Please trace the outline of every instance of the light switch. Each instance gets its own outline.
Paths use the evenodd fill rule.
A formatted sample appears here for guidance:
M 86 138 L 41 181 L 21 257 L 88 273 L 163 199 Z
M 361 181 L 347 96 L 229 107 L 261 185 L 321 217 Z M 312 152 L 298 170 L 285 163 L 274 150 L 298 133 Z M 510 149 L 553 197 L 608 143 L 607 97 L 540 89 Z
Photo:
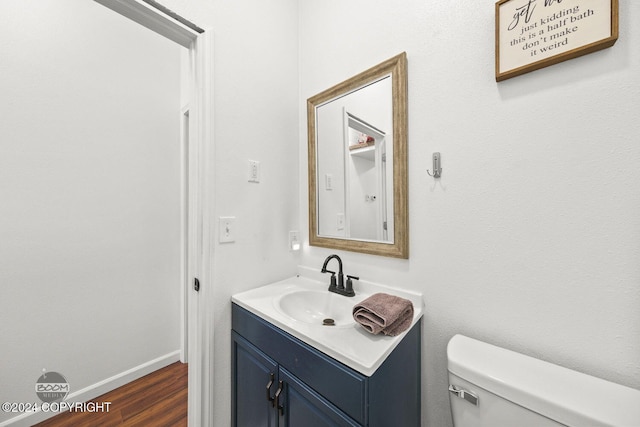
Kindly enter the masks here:
M 260 162 L 258 161 L 252 160 L 248 160 L 248 181 L 250 182 L 259 183 L 260 181 Z
M 343 213 L 338 213 L 337 216 L 337 230 L 343 230 L 345 226 L 345 214 Z
M 219 243 L 229 243 L 235 241 L 235 217 L 219 217 Z
M 333 185 L 332 183 L 333 179 L 331 174 L 325 174 L 325 190 L 329 191 L 333 190 Z

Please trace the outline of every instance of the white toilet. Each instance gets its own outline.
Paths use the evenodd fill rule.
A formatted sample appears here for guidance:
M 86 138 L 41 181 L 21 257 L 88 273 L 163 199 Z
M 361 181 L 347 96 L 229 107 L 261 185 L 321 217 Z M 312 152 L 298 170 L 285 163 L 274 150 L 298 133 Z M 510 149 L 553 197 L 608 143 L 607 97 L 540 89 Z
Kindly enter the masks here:
M 585 427 L 607 426 L 618 427 L 640 427 L 640 391 L 587 375 L 457 334 L 449 342 L 447 350 L 448 361 L 450 401 L 455 427 L 535 427 L 558 426 Z

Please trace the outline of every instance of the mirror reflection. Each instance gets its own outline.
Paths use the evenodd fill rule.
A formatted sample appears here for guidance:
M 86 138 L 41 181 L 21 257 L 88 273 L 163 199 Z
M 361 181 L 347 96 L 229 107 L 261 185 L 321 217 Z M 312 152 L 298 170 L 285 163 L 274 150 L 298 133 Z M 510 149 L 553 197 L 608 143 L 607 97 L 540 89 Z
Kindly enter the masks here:
M 310 243 L 313 245 L 407 258 L 408 254 L 406 235 L 406 54 L 403 53 L 315 96 L 308 100 L 309 140 L 309 159 Z
M 318 202 L 318 235 L 323 236 L 387 242 L 393 243 L 393 183 L 392 168 L 386 168 L 387 160 L 392 162 L 393 144 L 392 125 L 391 78 L 388 76 L 379 81 L 322 105 L 316 109 L 317 127 L 317 172 L 320 185 L 317 192 Z

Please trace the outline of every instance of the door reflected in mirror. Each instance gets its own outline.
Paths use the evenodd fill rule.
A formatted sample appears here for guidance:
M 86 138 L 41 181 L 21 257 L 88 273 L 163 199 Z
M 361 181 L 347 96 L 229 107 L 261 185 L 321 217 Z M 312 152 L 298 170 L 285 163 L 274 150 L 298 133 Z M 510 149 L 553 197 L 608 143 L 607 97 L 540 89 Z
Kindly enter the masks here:
M 322 236 L 393 243 L 393 219 L 393 175 L 386 176 L 393 168 L 386 168 L 386 161 L 392 161 L 393 134 L 388 131 L 392 129 L 392 96 L 390 75 L 372 84 L 326 103 L 316 108 L 317 130 L 317 171 L 320 183 L 324 182 L 317 191 L 318 202 L 318 235 Z M 390 152 L 388 158 L 386 152 L 388 147 Z M 387 206 L 386 200 L 392 202 Z
M 308 99 L 310 245 L 314 245 L 403 258 L 408 258 L 407 218 L 406 135 L 406 54 L 403 53 Z

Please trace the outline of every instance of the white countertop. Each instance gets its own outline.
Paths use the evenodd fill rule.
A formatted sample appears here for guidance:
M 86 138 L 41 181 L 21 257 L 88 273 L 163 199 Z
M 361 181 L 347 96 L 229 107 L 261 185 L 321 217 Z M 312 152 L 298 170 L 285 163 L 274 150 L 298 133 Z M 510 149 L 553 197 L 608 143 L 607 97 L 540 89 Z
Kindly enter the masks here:
M 377 292 L 383 292 L 411 300 L 414 307 L 414 317 L 410 328 L 400 335 L 393 337 L 382 335 L 372 335 L 355 322 L 351 325 L 340 327 L 325 327 L 296 320 L 276 308 L 276 300 L 281 296 L 297 290 L 323 290 L 328 292 L 328 276 L 326 283 L 300 276 L 295 276 L 278 282 L 233 295 L 231 300 L 238 305 L 331 357 L 367 376 L 371 376 L 402 339 L 408 330 L 422 318 L 424 305 L 422 294 L 377 284 L 363 280 L 355 282 L 356 297 L 343 297 L 352 302 L 351 307 Z

